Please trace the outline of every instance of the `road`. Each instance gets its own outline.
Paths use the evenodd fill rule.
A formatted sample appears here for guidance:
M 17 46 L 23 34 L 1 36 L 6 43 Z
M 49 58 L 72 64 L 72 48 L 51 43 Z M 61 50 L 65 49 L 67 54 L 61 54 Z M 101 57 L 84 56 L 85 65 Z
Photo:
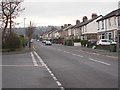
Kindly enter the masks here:
M 114 58 L 107 57 L 88 53 L 79 51 L 79 49 L 73 47 L 67 46 L 58 45 L 46 46 L 43 43 L 34 41 L 33 45 L 35 51 L 27 53 L 16 55 L 3 55 L 3 87 L 9 87 L 7 88 L 13 87 L 11 88 L 17 87 L 22 88 L 20 87 L 29 88 L 62 88 L 60 89 L 67 88 L 118 88 L 118 60 Z M 13 83 L 8 82 L 13 80 Z M 14 61 L 13 59 L 14 56 Z M 17 78 L 20 77 L 22 78 Z

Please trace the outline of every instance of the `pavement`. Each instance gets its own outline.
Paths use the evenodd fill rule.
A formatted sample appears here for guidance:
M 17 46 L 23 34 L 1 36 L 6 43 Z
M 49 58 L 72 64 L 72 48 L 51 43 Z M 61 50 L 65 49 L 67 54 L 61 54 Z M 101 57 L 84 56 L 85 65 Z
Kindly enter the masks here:
M 45 90 L 50 90 L 46 88 L 57 88 L 54 90 L 59 90 L 59 88 L 57 84 L 51 76 L 45 67 L 46 66 L 43 66 L 39 59 L 35 54 L 32 49 L 30 49 L 27 47 L 26 47 L 20 51 L 10 52 L 4 52 L 2 55 L 2 65 L 0 65 L 1 68 L 2 66 L 2 87 L 3 89 L 1 90 L 6 90 L 5 88 L 9 88 L 7 90 L 17 90 L 18 87 L 19 89 L 20 90 L 26 89 L 29 90 L 42 90 L 42 88 L 45 88 Z

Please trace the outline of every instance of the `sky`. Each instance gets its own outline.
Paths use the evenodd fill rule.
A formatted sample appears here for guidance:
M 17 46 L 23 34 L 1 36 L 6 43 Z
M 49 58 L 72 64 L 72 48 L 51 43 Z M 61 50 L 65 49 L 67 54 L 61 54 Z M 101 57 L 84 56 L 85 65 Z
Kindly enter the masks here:
M 97 15 L 103 15 L 103 16 L 114 10 L 118 8 L 118 1 L 120 0 L 99 0 L 101 1 L 93 0 L 89 0 L 89 3 L 88 0 L 24 0 L 24 2 L 22 2 L 21 7 L 25 8 L 25 9 L 17 19 L 16 21 L 20 23 L 19 26 L 20 27 L 24 27 L 24 18 L 26 18 L 25 21 L 25 26 L 28 26 L 30 21 L 35 25 L 38 26 L 49 26 L 47 25 L 61 26 L 65 24 L 70 24 L 75 25 L 76 20 L 80 20 L 82 23 L 82 17 L 87 15 L 88 19 L 92 19 L 91 18 L 92 13 L 97 13 Z

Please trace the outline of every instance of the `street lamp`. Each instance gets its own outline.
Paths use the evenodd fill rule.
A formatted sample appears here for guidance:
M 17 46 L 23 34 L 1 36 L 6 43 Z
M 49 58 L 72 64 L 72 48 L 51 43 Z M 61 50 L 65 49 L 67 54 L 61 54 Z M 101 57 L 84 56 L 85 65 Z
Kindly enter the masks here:
M 27 18 L 24 18 L 24 39 L 25 37 L 25 19 Z

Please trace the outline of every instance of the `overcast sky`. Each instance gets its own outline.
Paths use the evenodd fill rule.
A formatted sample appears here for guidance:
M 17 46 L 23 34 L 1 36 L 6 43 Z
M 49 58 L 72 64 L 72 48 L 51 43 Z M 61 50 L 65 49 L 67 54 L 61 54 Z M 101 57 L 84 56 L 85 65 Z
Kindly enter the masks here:
M 118 8 L 118 1 L 120 0 L 102 0 L 98 2 L 92 0 L 88 2 L 86 1 L 88 0 L 72 0 L 68 2 L 67 0 L 49 0 L 49 3 L 48 0 L 26 0 L 22 3 L 22 7 L 25 7 L 25 11 L 21 14 L 19 18 L 17 19 L 20 24 L 20 27 L 23 27 L 24 25 L 24 18 L 26 18 L 25 22 L 25 26 L 28 26 L 28 24 L 30 21 L 35 22 L 33 23 L 37 26 L 40 26 L 55 25 L 60 26 L 66 24 L 72 24 L 74 25 L 76 20 L 78 19 L 78 20 L 82 21 L 82 17 L 85 16 L 87 16 L 89 20 L 91 18 L 91 14 L 93 13 L 97 13 L 99 15 L 105 15 L 110 12 Z

